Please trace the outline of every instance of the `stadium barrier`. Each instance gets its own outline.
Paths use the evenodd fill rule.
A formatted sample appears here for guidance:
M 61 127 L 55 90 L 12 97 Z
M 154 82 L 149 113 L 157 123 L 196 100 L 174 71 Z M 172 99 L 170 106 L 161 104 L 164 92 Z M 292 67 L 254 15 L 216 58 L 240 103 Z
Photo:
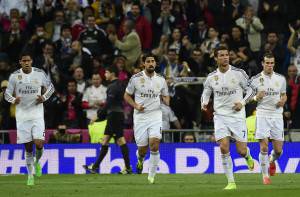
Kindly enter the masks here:
M 159 166 L 159 173 L 223 173 L 219 147 L 216 143 L 166 143 L 161 145 L 160 150 L 161 160 Z M 46 144 L 43 156 L 40 161 L 44 174 L 85 174 L 86 172 L 81 165 L 93 163 L 99 153 L 100 149 L 100 144 Z M 0 145 L 0 174 L 21 174 L 26 173 L 24 154 L 24 145 Z M 284 145 L 283 155 L 276 164 L 278 173 L 300 173 L 300 168 L 299 164 L 300 158 L 300 142 L 291 143 L 287 141 Z M 104 159 L 100 167 L 100 173 L 106 174 L 109 173 L 117 173 L 124 165 L 121 152 L 117 145 L 111 144 L 107 155 Z M 233 144 L 231 147 L 231 155 L 233 160 L 234 172 L 239 173 L 249 173 L 245 160 L 236 153 L 236 149 Z M 259 143 L 249 143 L 250 150 L 255 160 L 254 174 L 260 172 L 258 160 L 259 148 Z M 137 148 L 135 144 L 129 144 L 131 164 L 135 172 L 136 155 L 135 154 Z M 149 155 L 147 155 L 144 166 L 144 173 L 146 173 L 148 168 L 148 161 Z

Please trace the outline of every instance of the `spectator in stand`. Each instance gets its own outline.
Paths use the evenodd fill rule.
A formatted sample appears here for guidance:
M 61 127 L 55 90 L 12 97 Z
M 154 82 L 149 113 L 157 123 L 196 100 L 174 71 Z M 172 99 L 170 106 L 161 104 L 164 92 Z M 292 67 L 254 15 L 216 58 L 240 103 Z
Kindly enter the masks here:
M 139 36 L 143 51 L 148 51 L 151 49 L 152 45 L 152 29 L 151 25 L 148 21 L 141 13 L 141 5 L 138 3 L 133 3 L 131 7 L 131 14 L 128 18 L 134 21 L 135 23 L 135 29 L 137 33 Z M 121 33 L 124 34 L 124 32 Z
M 7 80 L 9 77 L 11 71 L 14 70 L 13 65 L 12 67 L 9 63 L 9 58 L 7 54 L 5 53 L 0 53 L 0 81 Z
M 160 73 L 168 79 L 169 78 L 179 77 L 181 70 L 182 72 L 183 66 L 184 65 L 179 64 L 178 58 L 178 54 L 176 53 L 176 49 L 171 49 L 171 47 L 168 51 L 166 57 L 165 55 L 163 59 L 161 62 L 159 67 L 160 69 Z
M 231 38 L 229 41 L 229 47 L 232 51 L 236 53 L 237 57 L 240 58 L 244 66 L 244 68 L 248 68 L 248 65 L 252 59 L 252 55 L 251 51 L 249 47 L 249 43 L 245 38 L 243 29 L 239 26 L 233 26 L 231 30 Z M 251 72 L 253 69 L 254 74 L 256 74 L 256 64 L 253 60 L 253 64 L 255 65 L 251 66 L 251 71 L 245 70 L 248 74 L 253 75 L 253 73 Z M 252 61 L 251 64 L 252 65 Z
M 185 143 L 195 143 L 196 142 L 196 138 L 194 133 L 190 132 L 187 132 L 183 134 L 182 138 L 182 142 Z
M 80 11 L 80 6 L 77 0 L 69 0 L 66 2 L 65 9 L 65 23 L 67 23 L 73 25 L 76 20 L 81 20 L 83 16 L 81 10 Z
M 34 55 L 34 57 L 42 55 L 43 52 L 42 49 L 45 43 L 45 42 L 49 36 L 45 30 L 43 25 L 36 25 L 35 30 L 33 34 L 29 40 L 26 44 L 24 51 L 32 51 L 32 52 Z
M 160 59 L 162 56 L 167 54 L 168 50 L 169 43 L 169 39 L 168 36 L 163 34 L 164 35 L 161 35 L 160 41 L 158 47 L 153 49 L 152 52 L 155 55 Z
M 11 19 L 14 18 L 18 19 L 20 28 L 21 31 L 25 31 L 27 23 L 25 19 L 21 17 L 19 12 L 18 8 L 14 8 L 10 10 L 10 13 L 9 18 L 2 17 L 2 18 L 0 17 L 2 27 L 5 32 L 9 32 L 11 28 Z
M 105 31 L 97 26 L 96 23 L 95 17 L 96 16 L 92 15 L 87 17 L 87 21 L 85 21 L 86 27 L 86 29 L 82 31 L 81 32 L 79 36 L 79 40 L 82 44 L 84 48 L 85 46 L 91 52 L 93 56 L 106 56 L 112 51 L 111 49 L 111 45 L 108 41 Z
M 26 36 L 24 32 L 20 29 L 20 25 L 19 20 L 18 18 L 12 18 L 11 21 L 11 26 L 9 31 L 4 34 L 3 33 L 2 44 L 2 51 L 8 54 L 9 58 L 12 63 L 16 63 L 18 61 L 19 55 L 25 45 Z
M 208 28 L 206 23 L 204 19 L 200 19 L 196 24 L 192 24 L 189 29 L 190 32 L 188 33 L 190 34 L 192 43 L 199 44 L 201 45 L 204 40 L 208 37 Z
M 105 71 L 104 64 L 101 58 L 99 57 L 93 57 L 92 64 L 92 68 L 93 72 L 91 73 L 98 73 L 103 81 L 105 78 Z
M 175 18 L 172 14 L 171 11 L 171 0 L 162 0 L 161 2 L 160 15 L 155 22 L 154 26 L 155 24 L 158 28 L 154 31 L 152 32 L 157 35 L 153 35 L 159 38 L 162 34 L 170 36 L 172 32 L 175 27 L 176 23 Z
M 295 65 L 291 65 L 288 67 L 287 88 L 287 96 L 288 100 L 287 101 L 287 108 L 285 113 L 284 114 L 288 120 L 289 119 L 290 119 L 292 124 L 291 127 L 292 128 L 300 129 L 300 124 L 299 120 L 300 112 L 300 75 L 298 74 L 298 70 L 296 66 Z
M 76 88 L 79 93 L 83 94 L 88 85 L 87 81 L 86 83 L 84 72 L 82 67 L 78 67 L 74 70 L 73 74 L 73 78 L 74 78 L 76 82 L 77 88 Z
M 113 43 L 116 48 L 120 50 L 121 55 L 125 56 L 126 58 L 126 70 L 127 72 L 131 72 L 139 57 L 140 57 L 141 51 L 141 43 L 138 35 L 134 30 L 134 22 L 131 20 L 126 20 L 124 23 L 123 30 L 125 34 L 125 35 L 122 40 L 123 41 L 118 40 L 117 35 L 115 34 L 110 34 L 109 36 L 109 40 Z
M 43 24 L 51 21 L 52 20 L 55 13 L 56 6 L 55 5 L 55 0 L 42 0 L 44 1 L 39 0 L 35 5 L 35 6 L 32 11 L 32 17 L 30 22 L 28 23 L 35 24 Z
M 203 77 L 207 76 L 208 72 L 206 67 L 204 66 L 203 61 L 203 54 L 201 50 L 196 48 L 192 50 L 190 57 L 187 61 L 190 69 L 191 69 L 191 72 L 192 76 L 199 77 Z
M 20 13 L 21 16 L 24 16 L 24 18 L 28 18 L 26 16 L 30 17 L 30 12 L 29 7 L 30 1 L 18 0 L 1 0 L 0 3 L 0 16 L 7 17 L 9 16 L 11 10 L 14 9 L 18 9 Z
M 50 136 L 49 143 L 59 143 L 57 144 L 64 143 L 72 143 L 70 144 L 76 143 L 80 143 L 81 141 L 81 135 L 80 133 L 72 134 L 68 133 L 67 130 L 67 125 L 65 124 L 59 124 L 57 128 L 58 129 L 54 131 L 52 136 Z
M 119 56 L 115 57 L 113 64 L 118 70 L 118 79 L 121 81 L 127 81 L 128 79 L 129 74 L 128 73 L 125 69 L 126 67 L 126 58 L 123 56 Z
M 244 31 L 247 37 L 247 39 L 249 42 L 251 51 L 255 54 L 255 57 L 258 63 L 258 59 L 259 51 L 261 47 L 261 31 L 262 31 L 264 27 L 258 17 L 254 16 L 254 11 L 252 6 L 247 6 L 242 17 L 236 20 L 236 25 L 240 26 Z
M 86 128 L 85 119 L 81 105 L 82 101 L 82 94 L 77 91 L 77 85 L 75 80 L 73 79 L 72 79 L 67 82 L 67 93 L 63 96 L 61 97 L 61 101 L 60 108 L 62 111 L 62 117 L 63 122 L 67 125 L 68 128 Z
M 273 53 L 275 57 L 276 61 L 276 64 L 274 68 L 276 70 L 274 71 L 284 75 L 286 72 L 284 65 L 285 55 L 285 51 L 284 47 L 280 44 L 278 35 L 276 32 L 272 31 L 267 34 L 267 40 L 265 44 L 263 45 L 261 50 L 260 51 L 260 59 L 261 59 L 264 53 L 269 51 Z
M 243 15 L 245 7 L 240 3 L 240 0 L 233 0 L 229 1 L 226 2 L 228 2 L 225 7 L 225 16 L 223 16 L 226 23 L 222 25 L 225 29 L 229 30 L 235 25 L 235 21 Z
M 39 56 L 37 56 L 34 60 L 34 65 L 38 68 L 42 69 L 47 75 L 55 87 L 56 90 L 62 90 L 63 88 L 63 84 L 59 82 L 61 82 L 61 76 L 60 67 L 59 69 L 60 64 L 59 59 L 55 56 L 54 51 L 54 45 L 53 43 L 49 41 L 45 41 L 42 47 L 43 54 Z
M 104 26 L 108 24 L 108 23 L 116 20 L 116 8 L 115 3 L 110 1 L 111 0 L 95 0 L 91 5 L 91 6 L 94 10 L 96 20 L 96 24 L 102 26 Z
M 289 25 L 290 33 L 291 33 L 288 41 L 287 47 L 289 50 L 291 54 L 291 57 L 290 62 L 294 64 L 297 68 L 299 71 L 300 69 L 300 18 L 299 20 L 299 24 L 295 24 L 297 25 L 295 28 L 291 25 Z
M 86 78 L 91 78 L 93 72 L 92 59 L 92 55 L 90 51 L 86 48 L 82 47 L 82 45 L 80 41 L 73 41 L 71 45 L 71 55 L 67 58 L 63 59 L 62 63 L 64 72 L 68 74 L 68 75 L 72 75 L 72 74 L 77 67 L 82 67 Z
M 286 32 L 287 25 L 286 20 L 287 22 L 285 15 L 289 13 L 286 13 L 286 8 L 285 1 L 283 0 L 260 0 L 259 3 L 258 12 L 258 16 L 261 20 L 263 24 L 264 28 L 264 32 L 268 33 L 268 32 L 272 31 L 278 33 L 280 38 L 282 37 L 282 34 Z
M 0 81 L 1 82 L 0 97 L 0 129 L 6 129 L 15 128 L 12 124 L 14 123 L 13 119 L 10 115 L 10 108 L 11 104 L 4 99 L 4 94 L 6 89 L 8 85 L 8 81 L 6 80 L 2 80 L 4 81 Z M 3 138 L 2 140 L 4 140 Z
M 175 18 L 175 27 L 179 29 L 182 32 L 187 32 L 187 28 L 188 24 L 186 15 L 184 7 L 183 2 L 179 2 L 178 0 L 172 2 L 172 11 L 171 11 Z
M 190 40 L 188 36 L 189 35 L 184 35 L 181 40 L 181 47 L 179 53 L 179 57 L 182 61 L 186 61 L 189 58 L 192 51 L 195 47 L 195 46 Z
M 104 106 L 106 99 L 106 92 L 107 88 L 106 87 L 102 85 L 102 79 L 98 73 L 92 75 L 92 85 L 85 90 L 83 95 L 82 102 L 82 108 L 86 110 L 87 118 L 89 122 L 87 123 L 90 123 L 96 116 L 97 118 L 97 112 L 100 108 Z
M 207 65 L 209 73 L 210 72 L 215 68 L 212 68 L 213 62 L 213 52 L 216 47 L 219 46 L 220 42 L 218 37 L 219 33 L 217 29 L 213 27 L 210 27 L 208 31 L 208 38 L 203 41 L 200 47 L 200 48 L 204 55 L 204 64 Z
M 182 46 L 181 38 L 182 36 L 180 29 L 176 28 L 174 28 L 172 32 L 171 40 L 170 40 L 168 48 L 175 49 L 177 54 L 179 54 L 180 50 Z
M 45 29 L 48 35 L 49 35 L 49 39 L 55 42 L 60 39 L 61 33 L 61 28 L 65 20 L 65 14 L 63 10 L 56 10 L 54 14 L 54 19 L 50 21 L 45 24 Z
M 58 57 L 63 61 L 66 59 L 70 58 L 72 50 L 71 47 L 72 41 L 71 26 L 66 24 L 64 24 L 61 28 L 61 36 L 59 40 L 58 40 L 54 43 L 56 51 Z

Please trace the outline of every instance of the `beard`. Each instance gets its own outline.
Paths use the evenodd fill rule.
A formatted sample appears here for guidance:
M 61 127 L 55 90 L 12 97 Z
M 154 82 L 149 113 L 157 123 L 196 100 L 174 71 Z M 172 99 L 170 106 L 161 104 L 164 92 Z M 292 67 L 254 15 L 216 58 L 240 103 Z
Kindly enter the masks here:
M 150 74 L 152 74 L 155 70 L 155 68 L 153 67 L 148 67 L 150 68 L 146 68 L 146 71 Z

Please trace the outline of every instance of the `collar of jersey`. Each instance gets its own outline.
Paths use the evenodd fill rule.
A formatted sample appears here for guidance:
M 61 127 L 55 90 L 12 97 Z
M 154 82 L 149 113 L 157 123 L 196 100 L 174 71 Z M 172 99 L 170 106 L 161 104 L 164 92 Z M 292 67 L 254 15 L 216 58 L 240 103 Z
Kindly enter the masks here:
M 261 73 L 263 77 L 272 78 L 274 74 L 274 70 L 271 76 L 265 75 L 263 71 Z
M 142 70 L 143 74 L 145 77 L 150 79 L 156 76 L 156 72 L 154 70 L 154 75 L 151 77 L 147 76 L 144 70 L 143 71 Z
M 217 72 L 220 74 L 225 74 L 229 71 L 230 71 L 232 67 L 230 66 L 232 65 L 229 65 L 229 69 L 224 73 L 220 72 L 219 68 L 217 68 Z
M 21 70 L 20 68 L 21 74 L 25 75 L 29 75 L 33 73 L 34 71 L 33 66 L 32 69 L 30 73 L 24 73 L 21 67 Z

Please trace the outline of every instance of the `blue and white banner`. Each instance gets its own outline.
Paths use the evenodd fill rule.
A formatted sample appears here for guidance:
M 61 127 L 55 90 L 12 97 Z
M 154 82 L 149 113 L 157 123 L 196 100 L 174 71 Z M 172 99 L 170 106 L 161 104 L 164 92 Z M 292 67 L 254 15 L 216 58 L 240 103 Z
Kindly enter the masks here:
M 159 165 L 159 173 L 223 173 L 219 147 L 214 143 L 203 143 L 187 144 L 180 143 L 176 144 L 161 144 L 160 149 L 161 161 Z M 40 162 L 42 166 L 44 174 L 85 174 L 86 172 L 81 165 L 89 164 L 95 161 L 100 149 L 100 145 L 96 144 L 47 144 Z M 0 145 L 0 174 L 21 174 L 26 173 L 24 154 L 24 145 Z M 300 143 L 285 143 L 283 154 L 277 163 L 277 173 L 300 173 L 300 168 L 299 164 L 300 158 Z M 100 167 L 100 173 L 116 173 L 125 166 L 119 146 L 112 144 Z M 231 144 L 231 154 L 234 166 L 234 172 L 239 173 L 249 173 L 246 164 L 245 159 L 240 157 L 236 152 L 235 145 Z M 250 143 L 249 147 L 255 161 L 255 167 L 254 172 L 260 172 L 258 160 L 259 148 L 259 143 Z M 135 172 L 136 156 L 136 150 L 137 148 L 135 144 L 129 144 L 131 164 Z M 146 173 L 148 169 L 148 154 L 144 164 L 144 172 Z

